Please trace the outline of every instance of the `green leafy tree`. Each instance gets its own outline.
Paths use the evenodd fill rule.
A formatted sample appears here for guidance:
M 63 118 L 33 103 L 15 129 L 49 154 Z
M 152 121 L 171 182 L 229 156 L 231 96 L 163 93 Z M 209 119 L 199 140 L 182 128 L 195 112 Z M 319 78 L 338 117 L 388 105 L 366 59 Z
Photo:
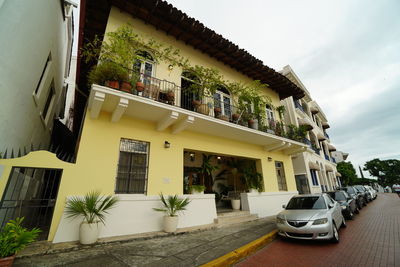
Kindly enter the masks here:
M 378 183 L 384 186 L 391 186 L 394 184 L 400 184 L 400 160 L 392 159 L 386 160 L 374 159 L 365 163 L 364 170 L 369 171 L 371 176 L 377 177 Z
M 342 183 L 345 185 L 352 185 L 356 183 L 357 183 L 357 178 L 356 171 L 351 162 L 341 162 L 337 164 L 337 168 L 338 172 L 342 175 L 341 180 L 342 178 Z

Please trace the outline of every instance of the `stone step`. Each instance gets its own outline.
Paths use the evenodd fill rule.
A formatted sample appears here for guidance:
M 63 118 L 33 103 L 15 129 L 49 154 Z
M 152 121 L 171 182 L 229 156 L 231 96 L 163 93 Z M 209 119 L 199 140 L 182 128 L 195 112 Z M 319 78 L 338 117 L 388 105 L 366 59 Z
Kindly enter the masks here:
M 258 219 L 258 216 L 253 214 L 246 214 L 248 215 L 241 214 L 243 215 L 231 216 L 218 216 L 216 220 L 215 218 L 215 224 L 216 222 L 217 226 L 222 226 L 240 223 L 252 221 Z
M 226 218 L 224 217 L 233 217 L 246 216 L 250 215 L 250 212 L 248 211 L 244 211 L 238 210 L 236 211 L 232 210 L 228 212 L 223 212 L 217 213 L 218 218 L 222 217 Z

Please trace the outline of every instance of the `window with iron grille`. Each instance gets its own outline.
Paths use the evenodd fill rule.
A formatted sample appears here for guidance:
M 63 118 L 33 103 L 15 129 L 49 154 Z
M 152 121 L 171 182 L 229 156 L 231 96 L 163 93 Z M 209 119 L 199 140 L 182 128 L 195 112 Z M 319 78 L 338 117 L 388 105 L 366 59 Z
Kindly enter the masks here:
M 141 141 L 126 139 L 122 138 L 120 144 L 120 151 L 116 184 L 115 193 L 138 194 L 145 194 L 147 191 L 148 165 L 149 143 Z

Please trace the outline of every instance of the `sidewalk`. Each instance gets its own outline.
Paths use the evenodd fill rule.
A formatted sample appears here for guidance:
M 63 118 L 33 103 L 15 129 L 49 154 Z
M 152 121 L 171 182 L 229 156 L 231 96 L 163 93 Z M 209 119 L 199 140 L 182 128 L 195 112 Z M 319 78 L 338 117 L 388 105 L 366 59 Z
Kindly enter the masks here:
M 96 266 L 105 266 L 109 267 L 118 266 L 198 266 L 209 262 L 235 250 L 273 231 L 276 227 L 274 217 L 269 217 L 264 219 L 217 228 L 180 234 L 158 237 L 147 239 L 137 239 L 125 241 L 121 241 L 91 246 L 79 246 L 71 247 L 68 251 L 28 257 L 17 258 L 13 265 L 14 267 L 25 266 L 83 266 L 87 267 Z

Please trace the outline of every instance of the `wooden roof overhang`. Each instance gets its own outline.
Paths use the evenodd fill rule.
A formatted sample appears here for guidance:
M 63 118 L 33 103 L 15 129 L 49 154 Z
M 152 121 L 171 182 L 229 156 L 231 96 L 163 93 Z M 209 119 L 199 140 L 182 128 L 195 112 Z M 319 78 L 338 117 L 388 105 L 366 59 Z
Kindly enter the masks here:
M 264 65 L 262 61 L 256 58 L 230 41 L 226 39 L 221 35 L 206 27 L 203 24 L 174 7 L 170 4 L 161 0 L 81 0 L 81 14 L 79 30 L 79 41 L 78 48 L 82 47 L 84 43 L 94 39 L 94 35 L 104 35 L 107 22 L 111 7 L 114 6 L 149 24 L 162 31 L 205 53 L 255 80 L 259 80 L 264 83 L 268 84 L 270 88 L 278 93 L 281 99 L 292 96 L 296 99 L 301 99 L 304 95 L 304 91 L 299 87 L 283 75 L 268 66 Z M 86 103 L 86 99 L 90 89 L 87 85 L 87 81 L 86 77 L 89 70 L 96 62 L 90 62 L 87 64 L 78 59 L 77 76 L 77 83 L 80 92 L 76 93 L 75 102 L 74 131 L 79 130 L 81 121 Z

